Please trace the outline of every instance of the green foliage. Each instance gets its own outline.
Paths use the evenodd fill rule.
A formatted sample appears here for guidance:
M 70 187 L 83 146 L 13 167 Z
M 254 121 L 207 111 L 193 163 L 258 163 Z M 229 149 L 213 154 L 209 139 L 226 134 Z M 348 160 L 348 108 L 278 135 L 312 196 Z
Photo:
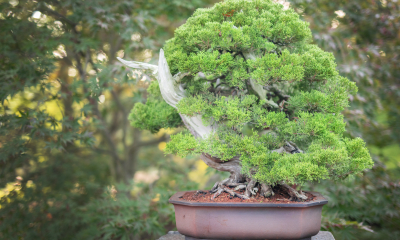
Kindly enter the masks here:
M 85 206 L 79 209 L 83 212 L 81 221 L 91 227 L 78 232 L 77 238 L 82 239 L 153 239 L 166 234 L 166 229 L 175 223 L 173 206 L 168 201 L 171 195 L 178 191 L 192 190 L 198 186 L 189 182 L 181 176 L 176 177 L 168 176 L 170 181 L 175 181 L 181 183 L 172 188 L 167 182 L 160 181 L 151 185 L 150 187 L 146 184 L 138 183 L 128 184 L 130 185 L 120 184 L 115 187 L 107 189 L 102 196 L 91 202 Z
M 347 107 L 349 107 L 349 103 L 347 94 L 357 94 L 357 87 L 354 82 L 349 81 L 348 79 L 340 76 L 336 76 L 330 81 L 321 86 L 320 86 L 319 90 L 314 90 L 314 89 L 309 92 L 302 91 L 297 95 L 292 97 L 290 103 L 290 108 L 297 110 L 310 111 L 312 112 L 339 113 Z
M 206 76 L 223 77 L 226 84 L 232 87 L 244 88 L 248 70 L 253 78 L 262 83 L 281 81 L 292 81 L 302 79 L 304 74 L 303 59 L 299 54 L 304 47 L 291 49 L 287 48 L 289 44 L 304 43 L 310 40 L 311 34 L 307 23 L 300 20 L 298 15 L 291 9 L 284 11 L 282 5 L 267 1 L 226 1 L 216 4 L 213 8 L 197 10 L 193 16 L 183 25 L 176 30 L 174 38 L 168 41 L 165 47 L 166 55 L 172 73 L 187 72 L 194 76 L 199 72 L 203 72 Z M 262 58 L 244 61 L 242 53 L 253 51 L 262 55 Z M 306 62 L 307 67 L 314 64 Z M 191 90 L 194 94 L 197 90 Z M 189 85 L 193 83 L 188 80 Z
M 284 49 L 279 57 L 276 53 L 267 53 L 260 58 L 253 60 L 247 60 L 251 73 L 251 77 L 259 83 L 259 84 L 266 85 L 279 81 L 288 81 L 292 82 L 301 80 L 304 76 L 304 63 L 299 55 L 295 54 L 291 54 L 287 49 Z
M 121 239 L 132 239 L 133 236 L 144 235 L 149 238 L 154 238 L 165 234 L 165 225 L 171 222 L 171 219 L 162 219 L 172 215 L 173 209 L 167 205 L 170 192 L 165 189 L 157 188 L 148 193 L 135 196 L 134 202 L 130 196 L 131 188 L 127 185 L 121 185 L 114 189 L 110 189 L 100 198 L 92 202 L 84 208 L 87 223 L 93 227 L 81 232 L 79 237 L 82 239 L 95 239 L 99 237 L 102 239 L 108 239 L 112 238 Z M 108 219 L 107 223 L 103 219 Z M 154 201 L 155 197 L 158 201 Z
M 358 92 L 349 94 L 350 107 L 343 112 L 346 122 L 347 135 L 353 137 L 360 137 L 365 140 L 369 149 L 396 149 L 391 154 L 380 154 L 377 150 L 374 159 L 375 166 L 370 170 L 365 171 L 364 175 L 355 177 L 341 183 L 326 180 L 309 186 L 312 190 L 318 191 L 329 198 L 328 206 L 323 208 L 323 229 L 331 231 L 337 239 L 400 239 L 398 227 L 400 223 L 399 190 L 399 162 L 396 158 L 399 147 L 399 115 L 400 111 L 398 80 L 400 76 L 398 70 L 399 60 L 396 56 L 400 45 L 399 30 L 400 19 L 398 15 L 400 7 L 399 2 L 390 0 L 386 1 L 362 0 L 347 1 L 343 0 L 333 1 L 326 0 L 316 1 L 292 0 L 291 4 L 299 14 L 303 15 L 304 19 L 309 22 L 313 33 L 315 43 L 323 49 L 334 53 L 339 71 L 341 75 L 357 83 Z
M 155 1 L 65 0 L 37 1 L 0 1 L 0 212 L 0 239 L 102 239 L 104 234 L 112 233 L 107 239 L 133 238 L 129 232 L 121 232 L 116 219 L 120 217 L 118 207 L 129 206 L 138 210 L 132 219 L 137 222 L 134 239 L 154 239 L 173 227 L 155 223 L 172 218 L 172 211 L 163 197 L 163 207 L 157 209 L 149 202 L 141 208 L 135 205 L 136 198 L 128 194 L 123 198 L 110 199 L 102 196 L 105 188 L 119 182 L 129 185 L 136 171 L 156 167 L 159 161 L 168 161 L 157 148 L 158 143 L 163 142 L 168 136 L 156 138 L 130 126 L 128 120 L 129 111 L 137 103 L 144 102 L 147 81 L 139 81 L 146 75 L 130 72 L 117 61 L 117 56 L 138 60 L 149 59 L 171 35 L 177 23 L 188 17 L 198 7 L 207 5 L 208 1 Z M 154 128 L 179 125 L 177 112 L 156 97 L 149 97 L 162 114 L 165 125 L 150 125 Z M 155 198 L 156 192 L 144 189 L 140 198 L 144 201 Z M 157 189 L 173 189 L 166 179 Z M 191 184 L 189 180 L 181 178 L 186 185 L 178 184 L 183 189 Z M 164 167 L 166 174 L 180 170 Z M 107 204 L 100 208 L 102 215 L 96 208 L 100 202 Z M 151 220 L 145 220 L 145 213 L 151 213 Z M 126 216 L 131 214 L 129 208 L 124 208 Z
M 332 53 L 326 52 L 321 49 L 315 45 L 311 44 L 304 44 L 300 45 L 296 52 L 300 54 L 304 63 L 304 78 L 311 81 L 319 81 L 324 80 L 333 76 L 337 75 L 335 59 Z
M 175 37 L 166 43 L 165 53 L 172 72 L 190 73 L 182 81 L 188 95 L 177 104 L 178 112 L 189 116 L 201 115 L 204 123 L 215 126 L 217 130 L 205 139 L 195 139 L 187 134 L 179 134 L 173 137 L 167 147 L 167 153 L 177 153 L 181 155 L 207 153 L 224 161 L 239 155 L 242 162 L 242 172 L 252 179 L 274 185 L 282 181 L 294 184 L 302 185 L 308 181 L 319 181 L 323 179 L 339 180 L 360 173 L 365 169 L 373 167 L 373 163 L 363 141 L 359 139 L 350 140 L 344 137 L 345 125 L 341 112 L 348 106 L 348 95 L 357 93 L 357 86 L 346 78 L 339 76 L 333 54 L 325 52 L 315 45 L 311 44 L 311 33 L 307 23 L 299 19 L 298 14 L 292 9 L 284 10 L 282 5 L 269 1 L 226 0 L 208 9 L 199 9 L 180 27 L 175 31 Z M 289 142 L 297 144 L 304 152 L 297 154 L 280 153 L 276 152 L 279 148 L 284 148 Z M 257 89 L 256 83 L 260 84 L 263 89 Z
M 140 103 L 136 103 L 129 116 L 130 121 L 132 126 L 143 130 L 145 129 L 149 130 L 153 133 L 157 132 L 162 128 L 172 128 L 177 127 L 182 124 L 182 120 L 176 110 L 165 102 L 162 98 L 158 83 L 157 81 L 153 81 L 149 86 L 148 91 L 150 95 L 147 100 L 145 104 Z
M 7 13 L 7 10 L 11 10 L 7 3 L 1 3 L 0 10 L 2 14 L 0 20 L 1 27 L 0 32 L 1 37 L 0 42 L 0 51 L 2 54 L 0 61 L 0 77 L 2 85 L 0 92 L 0 102 L 3 102 L 8 96 L 12 96 L 21 91 L 26 87 L 36 86 L 41 84 L 40 80 L 44 78 L 54 70 L 54 57 L 51 52 L 57 47 L 57 41 L 51 39 L 47 39 L 47 36 L 51 35 L 52 31 L 45 26 L 36 24 L 25 20 L 32 13 L 23 13 L 19 20 L 12 16 L 12 12 Z M 15 11 L 21 11 L 23 7 L 18 5 Z
M 372 170 L 366 171 L 363 177 L 358 177 L 347 180 L 340 184 L 333 184 L 329 181 L 323 181 L 319 184 L 314 186 L 310 186 L 312 190 L 320 192 L 329 198 L 328 206 L 323 208 L 322 229 L 330 231 L 334 234 L 336 239 L 383 239 L 387 238 L 392 239 L 399 239 L 400 233 L 398 229 L 400 209 L 400 204 L 398 196 L 400 195 L 400 187 L 398 181 L 391 178 L 386 168 L 380 161 L 376 161 Z
M 182 157 L 186 156 L 193 151 L 193 150 L 198 148 L 198 143 L 195 138 L 191 134 L 187 132 L 183 133 L 181 132 L 182 133 L 178 133 L 171 136 L 171 140 L 168 144 L 165 150 L 166 153 L 175 153 Z
M 7 196 L 0 199 L 0 238 L 5 239 L 76 239 L 73 235 L 90 226 L 84 222 L 84 218 L 79 213 L 79 209 L 89 203 L 93 198 L 100 197 L 101 190 L 109 179 L 108 178 L 107 164 L 103 161 L 92 161 L 95 155 L 87 154 L 82 154 L 60 153 L 51 155 L 52 159 L 46 159 L 38 163 L 37 158 L 43 158 L 43 156 L 36 156 L 31 152 L 26 152 L 34 165 L 31 171 L 25 173 L 21 179 L 17 180 L 17 186 Z
M 273 133 L 260 135 L 256 132 L 248 136 L 240 136 L 227 125 L 225 129 L 221 129 L 215 134 L 202 141 L 193 137 L 189 132 L 181 133 L 171 136 L 171 140 L 167 145 L 166 153 L 175 153 L 184 156 L 190 153 L 200 154 L 205 152 L 223 160 L 228 160 L 238 155 L 242 161 L 242 171 L 246 173 L 251 172 L 252 179 L 274 185 L 282 180 L 292 184 L 303 184 L 309 181 L 318 181 L 322 179 L 331 179 L 338 180 L 346 178 L 351 174 L 358 173 L 372 166 L 372 161 L 365 161 L 371 158 L 362 139 L 356 139 L 338 138 L 339 134 L 343 133 L 345 125 L 341 116 L 325 115 L 318 113 L 313 114 L 302 112 L 298 121 L 289 122 L 285 119 L 284 114 L 280 114 L 282 120 L 287 123 L 278 126 Z M 269 151 L 269 147 L 274 148 L 288 141 L 310 143 L 304 154 L 283 154 Z M 273 113 L 272 116 L 280 116 Z M 280 119 L 276 117 L 273 121 Z
M 226 126 L 231 127 L 242 128 L 244 123 L 248 122 L 251 118 L 252 112 L 250 109 L 252 105 L 256 102 L 256 97 L 253 95 L 248 95 L 241 98 L 235 98 L 222 96 L 216 97 L 212 95 L 205 95 L 203 99 L 202 96 L 198 95 L 197 96 L 185 98 L 180 101 L 177 106 L 180 112 L 181 113 L 189 116 L 193 116 L 197 114 L 203 115 L 203 119 L 205 123 L 209 123 L 213 121 L 220 122 L 224 122 Z

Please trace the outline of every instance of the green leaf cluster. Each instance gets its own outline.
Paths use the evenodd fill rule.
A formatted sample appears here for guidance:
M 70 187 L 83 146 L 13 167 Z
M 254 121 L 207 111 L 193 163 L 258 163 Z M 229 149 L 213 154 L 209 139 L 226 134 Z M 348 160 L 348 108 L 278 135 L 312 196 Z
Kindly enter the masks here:
M 247 79 L 249 74 L 260 82 L 277 81 L 283 80 L 287 81 L 300 80 L 304 74 L 304 61 L 307 57 L 300 54 L 303 45 L 311 39 L 311 33 L 307 23 L 300 20 L 298 14 L 291 9 L 284 10 L 282 5 L 269 1 L 241 1 L 236 0 L 222 2 L 209 9 L 198 9 L 188 21 L 176 30 L 174 38 L 168 41 L 165 47 L 166 55 L 172 73 L 187 72 L 194 76 L 200 71 L 207 75 L 223 76 L 227 85 L 243 88 L 243 80 Z M 243 52 L 256 52 L 263 58 L 259 59 L 243 61 Z M 286 45 L 294 45 L 288 49 Z M 269 72 L 266 75 L 260 72 Z
M 323 84 L 319 87 L 310 91 L 300 91 L 298 95 L 293 96 L 291 99 L 289 108 L 293 109 L 297 111 L 299 110 L 313 112 L 339 113 L 349 106 L 348 94 L 355 94 L 357 91 L 357 87 L 355 83 L 350 81 L 346 78 L 339 76 L 335 76 L 329 81 Z
M 135 104 L 129 115 L 129 119 L 133 127 L 144 130 L 144 129 L 149 130 L 153 133 L 157 132 L 162 128 L 173 128 L 177 127 L 183 123 L 177 111 L 163 100 L 160 92 L 159 85 L 157 81 L 152 81 L 148 89 L 149 96 L 145 104 L 139 102 Z

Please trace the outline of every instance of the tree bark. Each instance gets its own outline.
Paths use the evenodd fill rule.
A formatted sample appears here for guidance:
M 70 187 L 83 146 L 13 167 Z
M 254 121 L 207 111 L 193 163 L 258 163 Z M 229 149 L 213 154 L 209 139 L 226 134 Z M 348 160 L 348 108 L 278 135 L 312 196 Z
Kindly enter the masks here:
M 207 153 L 202 153 L 200 157 L 208 166 L 215 169 L 219 171 L 229 172 L 231 174 L 229 178 L 229 183 L 237 183 L 244 182 L 245 178 L 241 172 L 241 164 L 238 156 L 235 157 L 226 161 L 222 161 L 218 158 L 214 157 Z M 184 117 L 180 114 L 181 118 L 183 122 L 187 128 L 195 138 L 201 138 L 201 137 L 186 121 Z
M 240 183 L 245 181 L 245 178 L 243 174 L 241 174 L 241 164 L 239 158 L 240 157 L 236 157 L 224 162 L 223 162 L 217 158 L 215 158 L 206 153 L 202 153 L 200 157 L 208 166 L 213 168 L 219 171 L 229 172 L 230 174 L 229 180 L 230 179 L 229 183 Z

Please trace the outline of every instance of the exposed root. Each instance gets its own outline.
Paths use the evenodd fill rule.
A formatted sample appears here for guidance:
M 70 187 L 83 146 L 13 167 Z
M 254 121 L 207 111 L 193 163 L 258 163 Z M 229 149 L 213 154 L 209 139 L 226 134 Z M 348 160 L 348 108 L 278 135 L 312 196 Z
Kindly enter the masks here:
M 216 192 L 215 193 L 211 199 L 212 200 L 213 200 L 220 195 L 224 191 L 228 193 L 232 196 L 238 197 L 242 199 L 248 199 L 250 198 L 246 196 L 235 192 L 227 187 L 224 186 L 222 182 L 218 183 Z
M 301 191 L 299 192 L 294 189 L 288 185 L 284 183 L 283 183 L 280 185 L 284 187 L 288 190 L 288 194 L 291 196 L 291 200 L 298 200 L 296 199 L 303 200 L 301 201 L 307 200 L 308 197 Z
M 248 197 L 252 197 L 251 196 L 256 194 L 253 191 L 253 187 L 254 189 L 255 185 L 257 182 L 253 180 L 249 180 L 251 181 L 247 184 L 246 190 L 244 195 Z
M 239 185 L 235 187 L 235 191 L 241 190 L 242 189 L 246 189 L 247 185 L 243 184 L 242 184 L 240 185 Z
M 216 192 L 211 199 L 212 200 L 213 200 L 221 194 L 224 190 L 223 188 L 219 188 L 219 186 Z
M 224 188 L 224 191 L 227 192 L 233 196 L 234 196 L 244 199 L 248 199 L 250 198 L 244 195 L 240 194 L 239 194 L 228 188 Z
M 264 184 L 265 183 L 261 184 L 261 190 L 260 194 L 265 197 L 275 196 L 273 195 L 275 195 L 270 185 Z
M 253 194 L 251 195 L 256 195 L 257 191 L 258 193 L 258 188 L 254 187 L 256 188 L 250 189 L 250 192 Z
M 235 187 L 243 185 L 245 183 L 241 183 L 235 182 L 237 183 L 234 182 L 227 184 L 224 184 L 230 187 Z
M 228 178 L 218 182 L 216 182 L 210 191 L 212 193 L 216 193 L 212 196 L 212 200 L 219 196 L 222 192 L 226 192 L 233 196 L 235 196 L 244 199 L 248 199 L 253 196 L 257 194 L 258 191 L 260 191 L 260 194 L 265 197 L 269 197 L 274 195 L 274 191 L 273 193 L 271 186 L 266 184 L 261 184 L 253 180 L 250 180 L 249 183 L 242 183 L 236 182 L 230 178 Z M 245 188 L 245 192 L 246 193 L 242 194 L 235 192 L 241 190 Z M 235 187 L 234 189 L 230 189 L 229 187 Z
M 228 179 L 225 179 L 220 182 L 216 182 L 212 188 L 211 191 L 213 193 L 218 191 L 219 187 L 219 185 L 223 185 L 229 182 L 230 181 L 232 180 L 230 178 L 226 178 Z

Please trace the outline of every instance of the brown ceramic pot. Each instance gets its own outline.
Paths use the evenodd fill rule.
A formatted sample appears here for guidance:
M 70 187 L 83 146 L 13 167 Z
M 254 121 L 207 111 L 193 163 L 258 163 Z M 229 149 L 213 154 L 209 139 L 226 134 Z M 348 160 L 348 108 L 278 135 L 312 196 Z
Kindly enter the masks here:
M 177 230 L 182 234 L 190 237 L 204 239 L 298 239 L 310 237 L 315 235 L 319 232 L 321 224 L 321 212 L 322 208 L 328 201 L 320 194 L 316 192 L 311 192 L 315 197 L 311 202 L 298 202 L 282 204 L 270 203 L 247 203 L 243 202 L 235 203 L 205 202 L 194 202 L 186 201 L 181 198 L 186 192 L 178 192 L 171 197 L 169 202 L 174 204 Z

